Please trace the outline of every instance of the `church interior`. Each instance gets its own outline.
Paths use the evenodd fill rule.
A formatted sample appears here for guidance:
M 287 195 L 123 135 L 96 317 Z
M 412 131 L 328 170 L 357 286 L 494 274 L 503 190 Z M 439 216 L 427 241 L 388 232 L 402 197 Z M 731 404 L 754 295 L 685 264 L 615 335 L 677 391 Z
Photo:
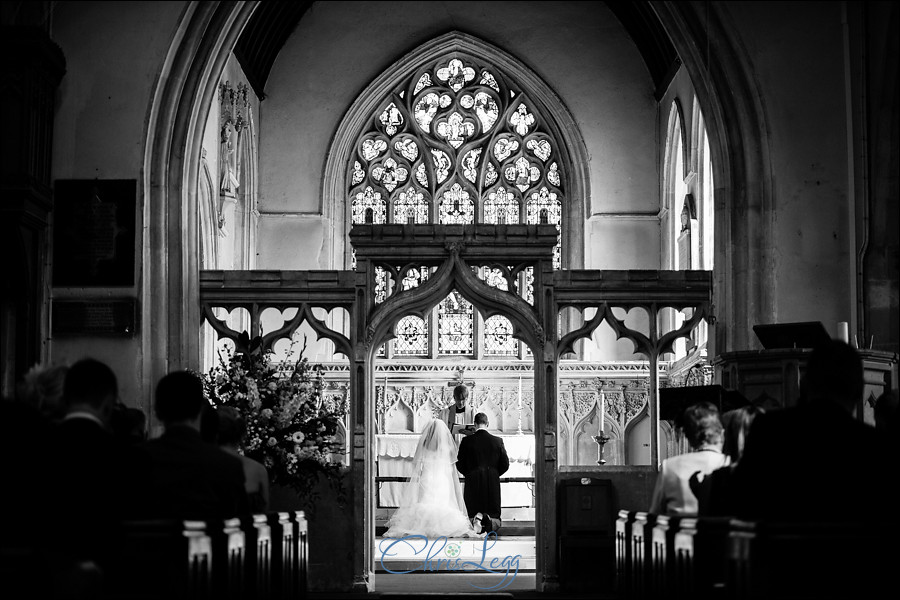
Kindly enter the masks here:
M 823 340 L 843 340 L 861 356 L 866 384 L 852 411 L 855 420 L 875 429 L 877 399 L 897 390 L 900 332 L 898 4 L 891 2 L 455 2 L 265 2 L 3 2 L 3 134 L 1 394 L 11 401 L 34 369 L 95 358 L 117 376 L 119 402 L 144 414 L 148 439 L 164 431 L 154 408 L 155 385 L 172 370 L 208 373 L 230 354 L 262 350 L 281 362 L 305 358 L 320 376 L 322 401 L 343 410 L 334 438 L 347 492 L 339 501 L 326 495 L 309 518 L 308 576 L 295 598 L 480 591 L 491 596 L 654 598 L 638 577 L 632 531 L 645 522 L 662 462 L 690 449 L 677 420 L 688 403 L 711 399 L 721 411 L 749 404 L 773 413 L 797 405 L 811 348 Z M 501 479 L 502 525 L 491 553 L 503 567 L 457 572 L 423 563 L 421 547 L 385 553 L 385 530 L 407 487 L 422 428 L 451 405 L 457 385 L 467 387 L 469 411 L 487 415 L 489 432 L 503 440 L 510 466 Z M 682 520 L 702 570 L 705 527 Z M 482 541 L 456 540 L 452 557 L 484 558 Z M 821 433 L 826 452 L 841 452 L 841 430 Z M 291 500 L 272 493 L 271 510 L 290 510 Z

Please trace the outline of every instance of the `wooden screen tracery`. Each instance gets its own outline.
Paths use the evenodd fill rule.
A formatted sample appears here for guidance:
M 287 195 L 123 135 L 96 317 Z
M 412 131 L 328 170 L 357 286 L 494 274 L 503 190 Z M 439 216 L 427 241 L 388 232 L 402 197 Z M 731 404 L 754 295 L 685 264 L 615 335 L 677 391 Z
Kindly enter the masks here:
M 523 398 L 535 436 L 535 516 L 538 579 L 546 586 L 557 580 L 558 564 L 552 546 L 556 536 L 556 482 L 560 462 L 558 437 L 569 433 L 584 441 L 595 418 L 605 418 L 614 433 L 635 427 L 634 409 L 647 414 L 652 424 L 658 421 L 659 358 L 676 338 L 687 335 L 709 313 L 710 274 L 706 272 L 556 271 L 552 264 L 558 233 L 554 225 L 359 225 L 350 232 L 357 258 L 357 271 L 257 271 L 235 272 L 210 271 L 201 273 L 201 309 L 218 334 L 240 343 L 244 338 L 215 317 L 216 309 L 246 308 L 252 335 L 261 334 L 260 316 L 266 308 L 296 308 L 296 314 L 281 327 L 262 336 L 265 348 L 290 335 L 301 325 L 332 341 L 349 362 L 346 386 L 334 391 L 349 404 L 350 413 L 346 435 L 353 488 L 350 517 L 356 529 L 364 532 L 359 560 L 370 569 L 374 562 L 374 446 L 378 412 L 396 410 L 393 418 L 413 422 L 429 401 L 427 391 L 401 390 L 399 398 L 376 391 L 377 348 L 396 335 L 397 324 L 410 317 L 426 318 L 434 306 L 454 292 L 471 305 L 486 322 L 498 315 L 508 320 L 513 337 L 531 348 L 533 395 Z M 610 386 L 608 381 L 597 382 L 600 389 L 611 394 L 601 413 L 590 390 L 558 390 L 558 361 L 579 338 L 590 335 L 602 322 L 633 343 L 637 352 L 649 358 L 649 381 L 642 389 Z M 659 332 L 656 323 L 660 310 L 691 310 L 690 316 L 678 330 Z M 562 310 L 593 311 L 584 324 L 560 338 L 557 328 Z M 485 406 L 504 424 L 512 413 L 509 391 L 498 390 Z M 649 332 L 639 331 L 628 326 L 615 311 L 642 308 L 649 316 Z M 573 422 L 558 423 L 559 402 L 573 402 Z M 338 307 L 347 313 L 346 322 L 316 316 L 316 309 L 332 311 Z M 658 458 L 659 441 L 653 427 L 650 434 L 653 453 Z

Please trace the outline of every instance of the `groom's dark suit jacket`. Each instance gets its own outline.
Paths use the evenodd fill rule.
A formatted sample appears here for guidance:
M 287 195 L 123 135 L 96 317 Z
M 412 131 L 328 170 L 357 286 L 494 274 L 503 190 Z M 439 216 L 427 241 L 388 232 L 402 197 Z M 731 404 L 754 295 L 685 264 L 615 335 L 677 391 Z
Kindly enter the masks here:
M 482 429 L 462 439 L 460 443 L 456 465 L 458 470 L 465 476 L 464 498 L 469 516 L 474 516 L 479 512 L 486 513 L 495 518 L 499 518 L 501 513 L 500 476 L 508 470 L 509 466 L 508 456 L 501 438 L 497 437 Z

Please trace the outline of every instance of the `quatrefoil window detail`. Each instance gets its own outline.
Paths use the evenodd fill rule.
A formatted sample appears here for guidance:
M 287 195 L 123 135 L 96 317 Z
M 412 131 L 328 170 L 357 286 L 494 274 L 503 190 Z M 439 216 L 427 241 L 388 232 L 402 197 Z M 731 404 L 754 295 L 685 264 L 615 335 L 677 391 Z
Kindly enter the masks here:
M 383 165 L 379 165 L 374 168 L 372 172 L 372 178 L 383 184 L 389 192 L 394 190 L 397 186 L 407 180 L 409 172 L 406 168 L 398 165 L 394 159 L 389 158 L 384 161 Z
M 446 67 L 437 70 L 436 75 L 439 80 L 445 82 L 452 88 L 454 92 L 458 92 L 467 83 L 474 80 L 476 74 L 474 69 L 470 67 L 465 67 L 459 59 L 452 59 Z

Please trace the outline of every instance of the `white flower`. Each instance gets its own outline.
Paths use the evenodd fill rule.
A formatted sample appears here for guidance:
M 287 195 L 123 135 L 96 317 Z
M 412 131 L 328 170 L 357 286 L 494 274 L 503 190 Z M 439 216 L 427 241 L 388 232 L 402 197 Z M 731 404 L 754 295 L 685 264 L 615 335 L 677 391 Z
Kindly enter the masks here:
M 273 437 L 270 437 L 268 440 L 268 446 L 274 446 L 277 444 L 277 440 Z
M 294 443 L 298 443 L 298 444 L 303 442 L 305 438 L 305 436 L 302 431 L 297 431 L 292 435 L 292 440 Z
M 271 418 L 271 417 L 273 413 L 271 409 L 267 408 L 261 411 L 261 415 L 262 417 L 267 419 Z

